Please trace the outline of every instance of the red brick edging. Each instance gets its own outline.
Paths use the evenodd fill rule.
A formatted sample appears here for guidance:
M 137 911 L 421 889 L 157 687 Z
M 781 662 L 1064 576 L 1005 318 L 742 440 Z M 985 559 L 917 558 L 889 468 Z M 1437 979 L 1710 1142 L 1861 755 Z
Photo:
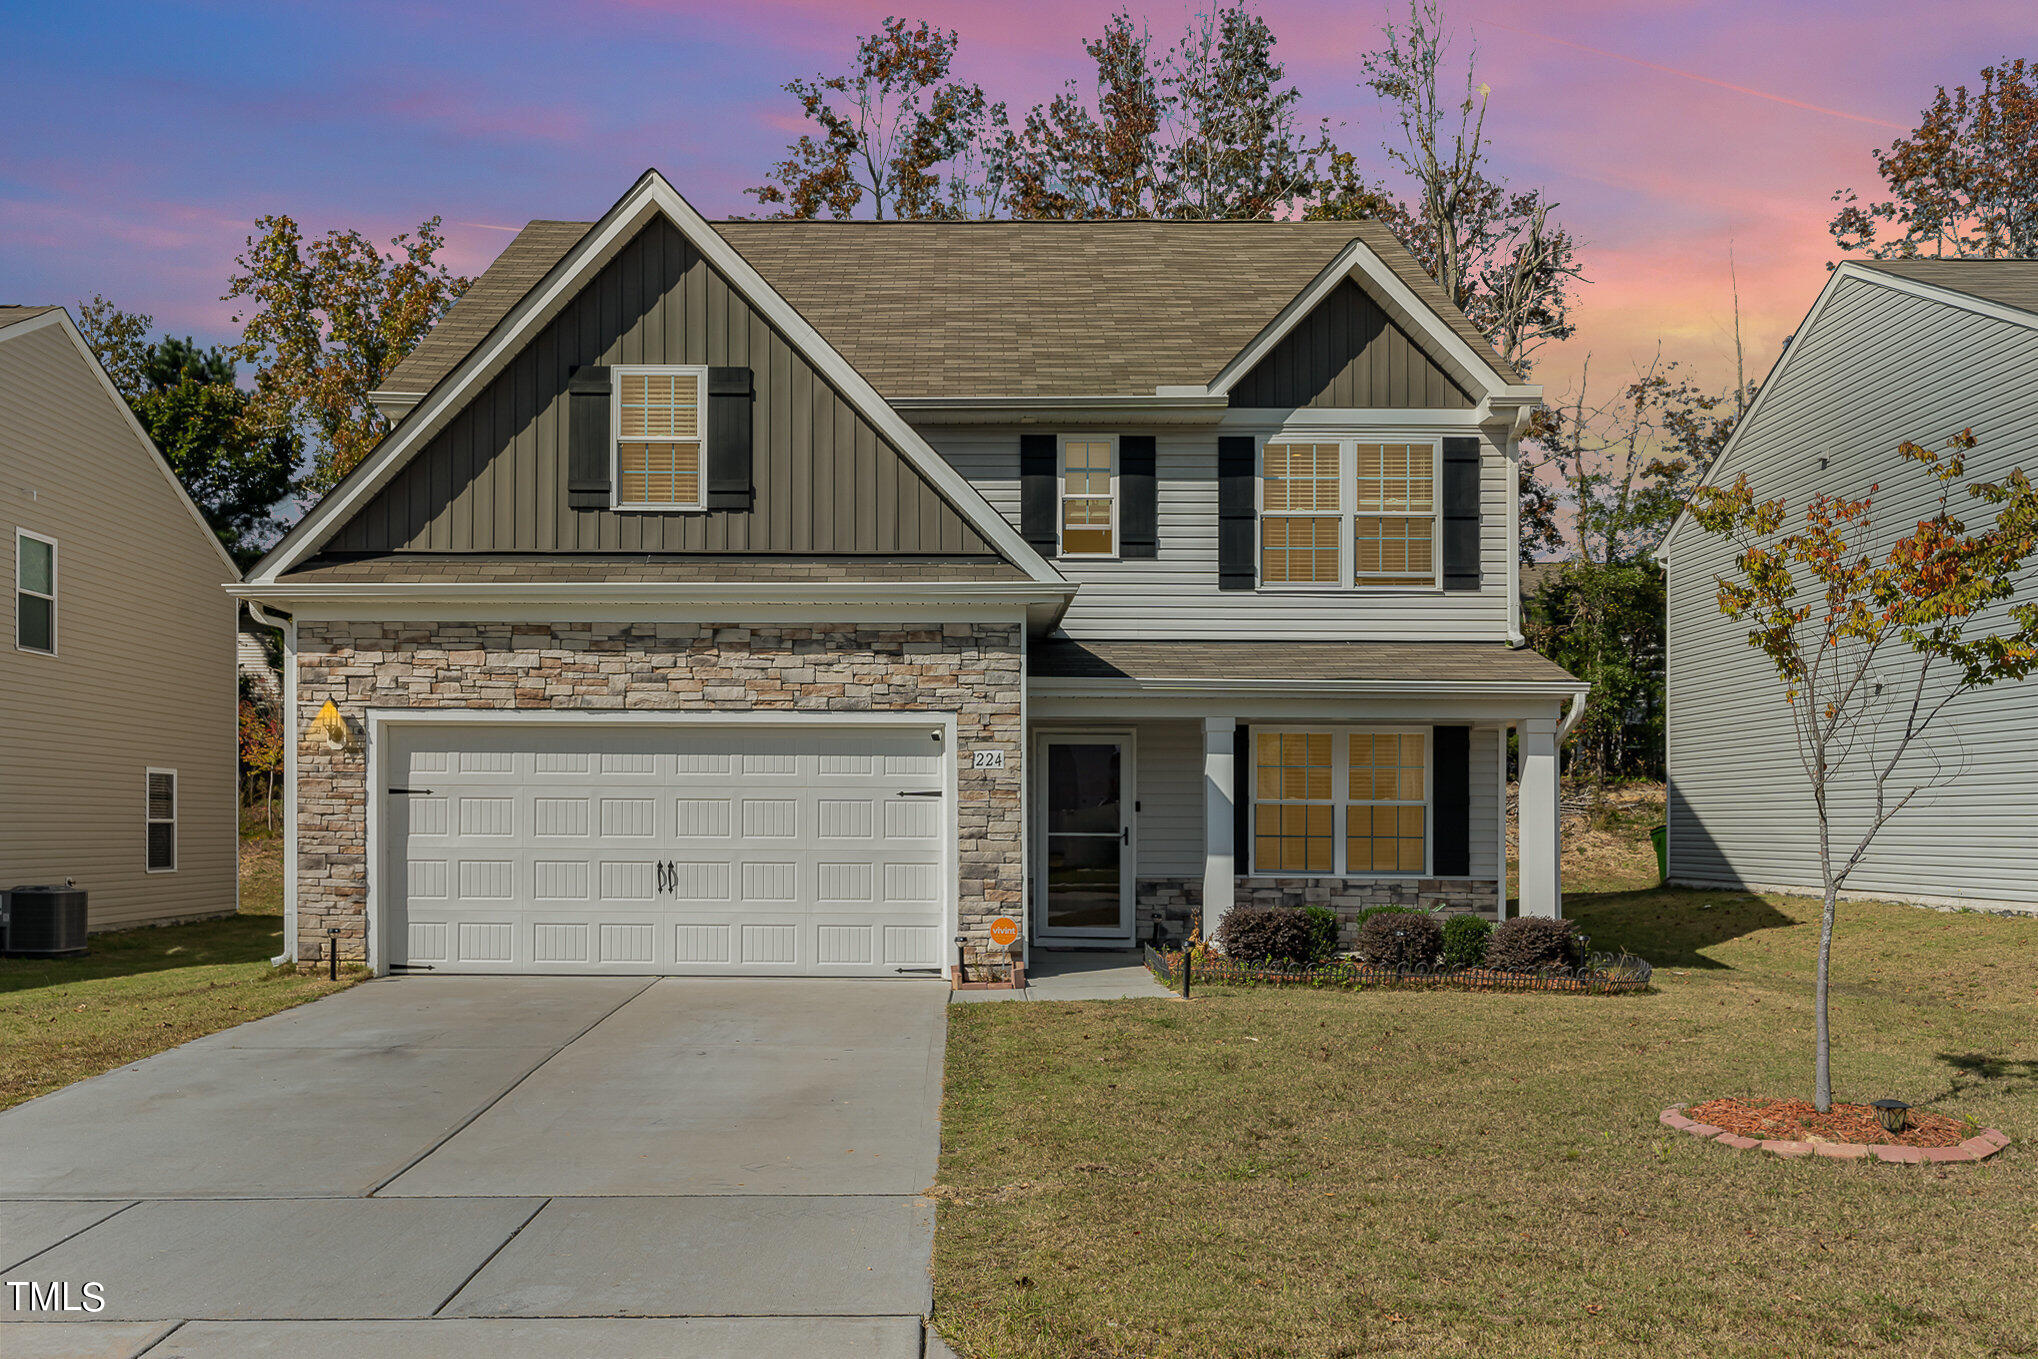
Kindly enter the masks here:
M 1658 1120 L 1663 1125 L 1741 1151 L 1756 1149 L 1789 1158 L 1816 1155 L 1845 1160 L 1879 1159 L 1885 1162 L 1915 1164 L 1978 1162 L 1995 1154 L 2010 1143 L 2006 1135 L 1995 1129 L 1985 1129 L 1955 1147 L 1923 1147 L 1747 1138 L 1683 1116 L 1686 1105 L 1675 1105 L 1663 1111 Z

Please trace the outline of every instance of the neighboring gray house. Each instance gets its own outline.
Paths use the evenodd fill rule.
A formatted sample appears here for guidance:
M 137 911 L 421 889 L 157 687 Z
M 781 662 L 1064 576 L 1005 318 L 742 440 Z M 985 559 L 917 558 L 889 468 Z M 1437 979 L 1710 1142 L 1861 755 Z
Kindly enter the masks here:
M 1369 223 L 708 223 L 653 171 L 596 223 L 532 222 L 376 395 L 396 427 L 254 570 L 239 592 L 286 629 L 291 933 L 302 957 L 338 945 L 382 970 L 934 976 L 1009 916 L 1027 948 L 1127 945 L 1161 913 L 1198 914 L 1208 930 L 1238 901 L 1424 902 L 1505 912 L 1505 734 L 1520 730 L 1526 792 L 1519 911 L 1558 914 L 1556 742 L 1585 685 L 1517 643 L 1515 438 L 1541 394 L 1497 357 L 1385 230 Z
M 60 307 L 0 307 L 0 527 L 4 527 L 9 636 L 0 646 L 0 887 L 76 880 L 89 894 L 91 928 L 101 929 L 230 913 L 236 909 L 238 752 L 233 601 L 222 590 L 239 572 Z
M 1981 441 L 1969 461 L 1970 479 L 2038 465 L 2038 261 L 1915 260 L 1847 263 L 1834 272 L 1709 476 L 1721 484 L 1745 473 L 1759 498 L 1784 497 L 1797 517 L 1811 493 L 1862 496 L 1877 482 L 1878 519 L 1904 530 L 1932 509 L 1927 479 L 1896 453 L 1905 438 L 1931 448 L 1969 427 Z M 1659 553 L 1668 570 L 1668 678 L 1669 868 L 1673 882 L 1814 891 L 1821 883 L 1814 815 L 1780 690 L 1769 661 L 1746 644 L 1746 627 L 1718 615 L 1716 577 L 1732 563 L 1732 550 L 1685 519 L 1674 525 Z M 1933 760 L 1948 780 L 1890 823 L 1850 882 L 1854 895 L 2038 909 L 2038 784 L 2038 683 L 1996 685 L 1958 700 L 1909 770 L 1922 778 Z M 1854 787 L 1837 803 L 1841 826 L 1859 826 L 1866 792 Z

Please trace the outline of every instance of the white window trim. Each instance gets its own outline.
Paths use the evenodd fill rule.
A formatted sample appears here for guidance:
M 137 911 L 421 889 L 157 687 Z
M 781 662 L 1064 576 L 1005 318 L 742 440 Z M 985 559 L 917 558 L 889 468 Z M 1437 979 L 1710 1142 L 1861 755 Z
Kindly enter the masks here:
M 1255 463 L 1254 569 L 1257 592 L 1269 594 L 1443 594 L 1442 489 L 1442 436 L 1423 433 L 1347 433 L 1300 428 L 1258 435 Z M 1269 444 L 1336 443 L 1339 449 L 1338 580 L 1331 582 L 1266 582 L 1260 575 L 1264 565 L 1262 527 L 1268 513 L 1265 507 L 1266 467 L 1265 450 Z M 1427 445 L 1432 449 L 1432 509 L 1428 514 L 1382 511 L 1360 511 L 1357 506 L 1356 450 L 1360 443 Z M 1356 579 L 1353 542 L 1359 518 L 1430 518 L 1434 525 L 1432 580 L 1427 585 L 1382 581 L 1370 583 Z M 1296 512 L 1294 517 L 1323 517 L 1320 512 Z
M 635 365 L 611 365 L 609 415 L 610 506 L 612 510 L 635 513 L 696 513 L 706 511 L 707 477 L 708 368 L 704 365 Z M 620 496 L 620 445 L 624 440 L 621 427 L 621 393 L 624 375 L 693 375 L 697 382 L 698 406 L 697 410 L 701 497 L 692 503 L 624 501 Z M 659 440 L 631 440 L 635 442 L 666 442 Z
M 181 862 L 181 833 L 180 818 L 181 780 L 176 768 L 149 767 L 145 770 L 144 789 L 144 871 L 151 874 L 176 872 Z M 171 825 L 171 861 L 168 868 L 150 867 L 148 860 L 148 829 L 158 824 Z M 171 815 L 166 821 L 153 815 L 150 794 L 150 785 L 156 775 L 167 775 L 171 781 Z
M 1417 724 L 1290 724 L 1251 724 L 1248 729 L 1246 769 L 1235 771 L 1234 779 L 1247 790 L 1247 845 L 1234 851 L 1247 865 L 1245 877 L 1387 880 L 1410 880 L 1431 877 L 1434 864 L 1434 726 Z M 1334 869 L 1326 874 L 1276 869 L 1261 871 L 1257 865 L 1258 737 L 1262 734 L 1331 734 Z M 1424 739 L 1424 839 L 1423 868 L 1418 872 L 1348 872 L 1348 809 L 1353 806 L 1391 806 L 1416 805 L 1400 801 L 1352 800 L 1349 794 L 1349 737 L 1361 734 L 1420 734 Z M 1269 799 L 1270 804 L 1295 803 L 1295 799 Z
M 1120 558 L 1122 547 L 1121 461 L 1119 435 L 1103 433 L 1066 433 L 1057 437 L 1055 516 L 1057 537 L 1057 556 L 1073 560 L 1115 560 Z M 1092 500 L 1102 498 L 1090 493 L 1072 497 L 1067 490 L 1067 447 L 1071 442 L 1107 443 L 1110 450 L 1109 503 L 1112 550 L 1107 553 L 1077 553 L 1064 550 L 1061 540 L 1066 527 L 1065 508 L 1070 499 Z
M 56 656 L 58 651 L 58 598 L 61 581 L 59 571 L 59 545 L 55 539 L 17 526 L 13 568 L 15 583 L 13 609 L 17 650 L 31 655 Z M 50 606 L 50 645 L 47 650 L 25 646 L 21 642 L 20 598 L 24 594 L 48 599 Z M 52 588 L 47 596 L 25 588 L 21 579 L 21 542 L 25 539 L 37 541 L 49 546 L 51 559 L 50 583 Z

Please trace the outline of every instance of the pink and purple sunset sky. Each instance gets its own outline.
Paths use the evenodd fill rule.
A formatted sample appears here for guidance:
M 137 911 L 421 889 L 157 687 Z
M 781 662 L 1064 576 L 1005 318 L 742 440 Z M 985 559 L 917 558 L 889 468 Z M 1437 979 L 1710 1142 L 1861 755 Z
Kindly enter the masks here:
M 744 194 L 797 129 L 786 78 L 843 67 L 857 37 L 894 12 L 960 30 L 959 72 L 1020 111 L 1086 70 L 1081 45 L 1116 5 L 1070 1 L 905 5 L 849 0 L 759 0 L 711 5 L 618 0 L 446 4 L 27 3 L 5 0 L 0 26 L 0 302 L 74 304 L 98 291 L 168 330 L 216 342 L 232 337 L 223 281 L 256 216 L 288 211 L 312 232 L 351 225 L 382 239 L 441 214 L 456 269 L 478 273 L 526 219 L 598 216 L 646 166 L 657 166 L 711 218 L 754 210 Z M 1477 42 L 1479 76 L 1491 86 L 1494 163 L 1518 186 L 1545 186 L 1583 245 L 1577 339 L 1540 357 L 1536 375 L 1556 394 L 1573 382 L 1585 353 L 1609 379 L 1647 358 L 1657 343 L 1715 385 L 1731 381 L 1729 249 L 1737 261 L 1751 377 L 1764 372 L 1826 277 L 1832 191 L 1875 186 L 1870 152 L 1913 124 L 1935 85 L 1972 81 L 1980 67 L 2029 48 L 2029 0 L 1972 0 L 1956 6 L 1801 0 L 1450 2 L 1458 42 Z M 1385 115 L 1358 85 L 1358 60 L 1401 4 L 1263 0 L 1309 115 L 1340 122 L 1339 137 L 1384 169 Z M 1134 10 L 1164 40 L 1177 34 L 1191 6 L 1166 0 Z

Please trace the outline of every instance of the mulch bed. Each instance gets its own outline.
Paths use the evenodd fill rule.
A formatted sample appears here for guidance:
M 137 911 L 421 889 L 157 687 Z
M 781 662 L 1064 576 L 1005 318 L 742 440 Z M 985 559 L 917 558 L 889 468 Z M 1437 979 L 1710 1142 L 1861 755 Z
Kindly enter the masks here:
M 1749 1101 L 1724 1097 L 1685 1108 L 1687 1118 L 1748 1138 L 1799 1141 L 1819 1140 L 1868 1145 L 1899 1145 L 1915 1147 L 1955 1147 L 1970 1136 L 1969 1126 L 1946 1116 L 1912 1109 L 1904 1132 L 1893 1135 L 1882 1128 L 1874 1109 L 1866 1105 L 1835 1103 L 1829 1113 L 1819 1113 L 1813 1104 L 1802 1099 Z

